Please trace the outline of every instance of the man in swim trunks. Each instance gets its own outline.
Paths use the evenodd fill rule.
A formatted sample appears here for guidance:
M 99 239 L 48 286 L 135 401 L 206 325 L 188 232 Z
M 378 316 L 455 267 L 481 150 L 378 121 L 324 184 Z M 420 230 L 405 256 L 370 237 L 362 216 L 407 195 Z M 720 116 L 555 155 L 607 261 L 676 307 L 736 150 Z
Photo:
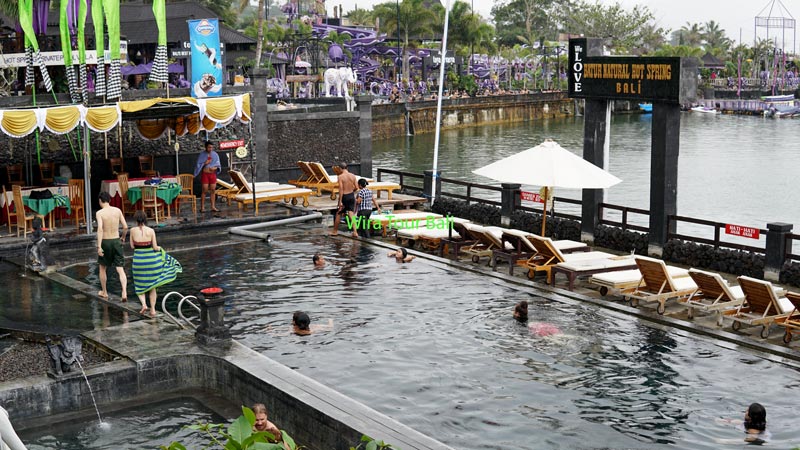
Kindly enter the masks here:
M 107 288 L 107 267 L 115 267 L 119 276 L 122 291 L 121 298 L 123 302 L 127 301 L 127 280 L 124 269 L 124 253 L 123 246 L 128 230 L 128 225 L 120 209 L 110 205 L 110 195 L 106 192 L 100 192 L 99 197 L 99 202 L 101 209 L 96 213 L 97 227 L 97 246 L 99 270 L 99 276 L 102 290 L 97 294 L 104 299 L 109 299 Z M 122 225 L 122 235 L 120 236 L 119 229 Z
M 339 197 L 338 207 L 334 223 L 334 229 L 331 235 L 338 235 L 338 229 L 342 214 L 346 214 L 350 219 L 350 224 L 354 224 L 355 198 L 355 192 L 357 189 L 357 178 L 347 170 L 347 165 L 344 161 L 338 165 L 342 170 L 338 177 L 338 183 Z
M 215 191 L 217 179 L 217 174 L 221 169 L 220 159 L 218 153 L 214 151 L 214 144 L 209 141 L 205 141 L 205 151 L 200 153 L 198 156 L 194 173 L 196 178 L 201 173 L 201 184 L 202 188 L 201 203 L 201 212 L 205 212 L 205 198 L 207 193 L 210 193 L 211 210 L 214 212 L 220 212 L 215 206 Z

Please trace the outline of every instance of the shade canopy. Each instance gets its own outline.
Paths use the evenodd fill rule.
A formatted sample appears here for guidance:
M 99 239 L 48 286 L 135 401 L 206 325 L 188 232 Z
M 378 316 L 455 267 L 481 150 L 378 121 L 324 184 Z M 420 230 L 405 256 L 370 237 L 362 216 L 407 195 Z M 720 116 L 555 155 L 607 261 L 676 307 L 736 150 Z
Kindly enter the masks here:
M 547 140 L 541 144 L 473 171 L 473 173 L 491 178 L 500 182 L 551 187 L 572 188 L 607 188 L 621 182 L 619 178 L 611 174 L 565 149 L 552 140 Z

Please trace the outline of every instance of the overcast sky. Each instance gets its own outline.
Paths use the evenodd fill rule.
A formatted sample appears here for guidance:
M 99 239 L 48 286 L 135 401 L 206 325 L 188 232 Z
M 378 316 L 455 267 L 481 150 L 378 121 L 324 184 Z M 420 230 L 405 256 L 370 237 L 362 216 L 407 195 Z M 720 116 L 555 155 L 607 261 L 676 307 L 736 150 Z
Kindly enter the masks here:
M 742 33 L 742 40 L 748 44 L 752 44 L 754 33 L 754 19 L 757 15 L 770 16 L 768 6 L 773 4 L 773 0 L 757 0 L 753 2 L 726 0 L 618 0 L 623 6 L 631 8 L 637 4 L 646 5 L 654 14 L 660 26 L 674 30 L 678 29 L 687 22 L 694 23 L 705 23 L 711 20 L 717 21 L 730 38 L 738 42 L 740 29 Z M 327 0 L 326 4 L 330 15 L 335 5 L 342 5 L 345 14 L 357 6 L 364 8 L 369 8 L 386 0 Z M 780 1 L 775 0 L 772 17 L 800 17 L 800 2 L 793 0 L 781 0 L 788 10 L 781 13 L 779 6 Z M 494 0 L 472 0 L 476 11 L 485 17 L 489 17 Z M 790 29 L 785 35 L 786 48 L 791 49 L 793 45 L 793 34 Z M 778 44 L 784 38 L 778 29 L 769 32 L 771 37 L 778 36 Z M 766 37 L 766 30 L 762 28 L 759 32 L 759 37 Z M 599 0 L 605 4 L 613 4 L 616 0 Z

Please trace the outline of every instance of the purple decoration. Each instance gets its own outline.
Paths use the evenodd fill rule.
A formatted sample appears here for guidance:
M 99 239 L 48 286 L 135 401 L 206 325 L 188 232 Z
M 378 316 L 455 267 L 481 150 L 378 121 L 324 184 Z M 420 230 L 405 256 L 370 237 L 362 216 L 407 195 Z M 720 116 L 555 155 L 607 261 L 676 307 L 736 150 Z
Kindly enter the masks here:
M 69 0 L 67 8 L 67 16 L 69 33 L 72 35 L 76 35 L 77 31 L 80 0 Z M 89 9 L 87 7 L 87 12 Z M 88 0 L 87 3 L 88 6 Z
M 339 45 L 334 43 L 330 45 L 328 52 L 329 58 L 334 62 L 340 62 L 344 60 L 344 54 L 342 49 Z
M 49 0 L 34 0 L 33 5 L 33 23 L 34 33 L 37 35 L 46 34 L 47 29 L 48 13 L 50 2 Z
M 15 24 L 15 30 L 18 35 L 23 33 L 23 31 L 19 22 L 20 21 L 16 21 Z

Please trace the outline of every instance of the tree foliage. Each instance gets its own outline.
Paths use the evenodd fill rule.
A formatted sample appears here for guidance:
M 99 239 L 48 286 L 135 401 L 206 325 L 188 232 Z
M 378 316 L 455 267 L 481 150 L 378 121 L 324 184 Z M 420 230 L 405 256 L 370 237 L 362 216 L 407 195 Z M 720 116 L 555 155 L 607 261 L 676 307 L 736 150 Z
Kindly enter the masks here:
M 646 6 L 637 5 L 627 11 L 619 2 L 609 6 L 599 3 L 591 3 L 581 0 L 578 4 L 570 10 L 567 16 L 566 31 L 573 34 L 582 34 L 589 37 L 605 38 L 609 40 L 611 51 L 620 54 L 643 54 L 656 49 L 653 45 L 664 39 L 667 31 L 655 25 L 655 19 L 652 13 Z
M 554 39 L 562 24 L 556 20 L 572 5 L 572 0 L 503 0 L 496 3 L 492 10 L 498 45 L 510 47 L 519 43 L 531 45 L 545 39 Z
M 409 80 L 408 48 L 426 36 L 433 36 L 433 25 L 436 20 L 436 13 L 423 5 L 423 0 L 404 0 L 400 2 L 387 2 L 376 5 L 373 12 L 380 22 L 380 31 L 388 36 L 399 36 L 402 47 L 402 71 L 404 79 Z M 441 9 L 441 5 L 435 5 Z

